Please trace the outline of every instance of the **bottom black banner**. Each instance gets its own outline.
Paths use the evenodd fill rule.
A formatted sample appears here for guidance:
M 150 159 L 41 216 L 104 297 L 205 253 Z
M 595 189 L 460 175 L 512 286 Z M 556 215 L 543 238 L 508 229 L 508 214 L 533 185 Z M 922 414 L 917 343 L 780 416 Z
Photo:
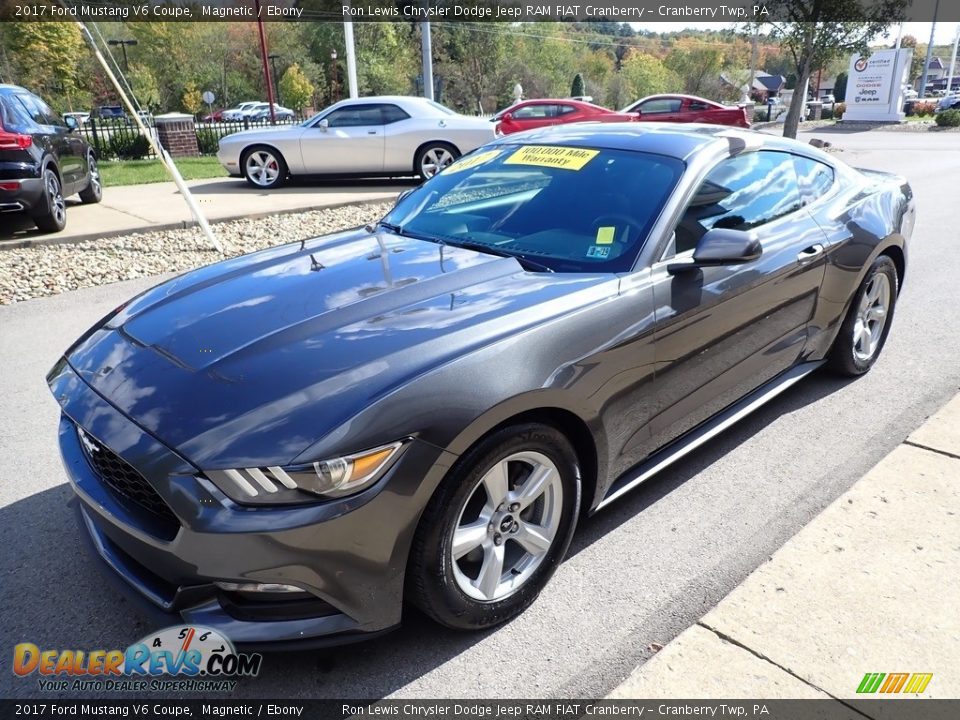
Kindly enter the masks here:
M 501 720 L 577 720 L 581 718 L 641 719 L 646 718 L 754 718 L 766 720 L 953 720 L 960 717 L 960 700 L 936 700 L 902 698 L 886 700 L 629 700 L 383 700 L 379 701 L 333 700 L 255 700 L 243 701 L 167 700 L 134 701 L 128 700 L 0 700 L 0 718 L 77 718 L 118 717 L 145 719 L 198 718 L 300 718 L 326 720 L 357 718 L 435 719 L 442 718 Z

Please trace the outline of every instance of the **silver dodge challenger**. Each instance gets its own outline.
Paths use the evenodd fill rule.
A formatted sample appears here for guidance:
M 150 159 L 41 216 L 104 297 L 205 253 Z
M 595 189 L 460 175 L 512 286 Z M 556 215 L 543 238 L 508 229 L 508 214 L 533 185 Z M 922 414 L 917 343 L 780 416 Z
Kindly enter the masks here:
M 290 176 L 332 175 L 417 175 L 426 180 L 464 154 L 494 139 L 494 128 L 488 120 L 461 115 L 427 98 L 399 96 L 380 96 L 344 100 L 333 105 L 298 125 L 248 130 L 226 136 L 219 141 L 218 159 L 232 176 L 242 176 L 253 186 L 266 189 L 278 187 Z

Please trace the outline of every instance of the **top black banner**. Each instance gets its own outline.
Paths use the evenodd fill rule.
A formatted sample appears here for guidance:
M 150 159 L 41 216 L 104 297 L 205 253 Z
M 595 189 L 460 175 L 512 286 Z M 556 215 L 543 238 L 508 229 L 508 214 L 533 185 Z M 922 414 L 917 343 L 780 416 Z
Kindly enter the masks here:
M 445 22 L 533 22 L 540 21 L 660 23 L 667 22 L 717 22 L 719 28 L 735 23 L 799 21 L 836 22 L 960 21 L 960 2 L 955 0 L 774 0 L 683 1 L 679 0 L 583 0 L 577 3 L 543 2 L 519 2 L 515 0 L 0 0 L 0 21 L 203 21 L 282 21 L 337 22 L 348 19 L 358 22 L 401 22 L 422 21 Z

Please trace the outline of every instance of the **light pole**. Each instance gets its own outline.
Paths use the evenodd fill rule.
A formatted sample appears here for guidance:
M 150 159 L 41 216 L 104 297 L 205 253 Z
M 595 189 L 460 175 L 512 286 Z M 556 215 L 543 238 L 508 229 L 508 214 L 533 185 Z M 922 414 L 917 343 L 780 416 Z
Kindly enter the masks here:
M 927 78 L 933 49 L 939 5 L 939 0 L 935 1 L 933 20 L 931 27 L 931 31 L 922 74 L 918 97 L 921 99 L 925 98 Z
M 129 68 L 128 63 L 126 47 L 128 46 L 136 46 L 139 42 L 135 39 L 112 39 L 107 41 L 109 46 L 121 46 L 124 63 L 124 68 L 125 72 L 129 72 Z
M 275 60 L 283 57 L 277 54 L 271 54 L 267 57 L 269 58 L 273 74 L 274 85 L 276 92 L 276 101 L 278 105 L 282 105 L 282 102 L 277 72 L 275 62 Z
M 261 58 L 266 85 L 268 97 L 270 121 L 272 126 L 276 124 L 274 95 L 273 86 L 268 67 L 268 52 L 265 34 L 261 15 L 260 0 L 254 0 L 255 10 L 256 14 Z
M 337 51 L 335 48 L 330 51 L 331 65 L 331 98 L 333 103 L 337 102 L 339 98 L 339 91 L 338 87 L 336 63 L 337 61 Z

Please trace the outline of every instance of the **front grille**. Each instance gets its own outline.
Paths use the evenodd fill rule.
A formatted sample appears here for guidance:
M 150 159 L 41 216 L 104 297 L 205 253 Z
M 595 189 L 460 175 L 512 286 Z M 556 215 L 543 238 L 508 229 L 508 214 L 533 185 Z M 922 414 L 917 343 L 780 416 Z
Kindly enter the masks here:
M 172 539 L 179 527 L 179 522 L 172 511 L 156 491 L 137 470 L 82 429 L 77 427 L 78 434 L 86 456 L 97 475 L 110 490 L 121 499 L 133 503 L 138 509 L 147 511 L 152 517 L 153 521 L 161 527 L 163 536 L 167 539 Z

